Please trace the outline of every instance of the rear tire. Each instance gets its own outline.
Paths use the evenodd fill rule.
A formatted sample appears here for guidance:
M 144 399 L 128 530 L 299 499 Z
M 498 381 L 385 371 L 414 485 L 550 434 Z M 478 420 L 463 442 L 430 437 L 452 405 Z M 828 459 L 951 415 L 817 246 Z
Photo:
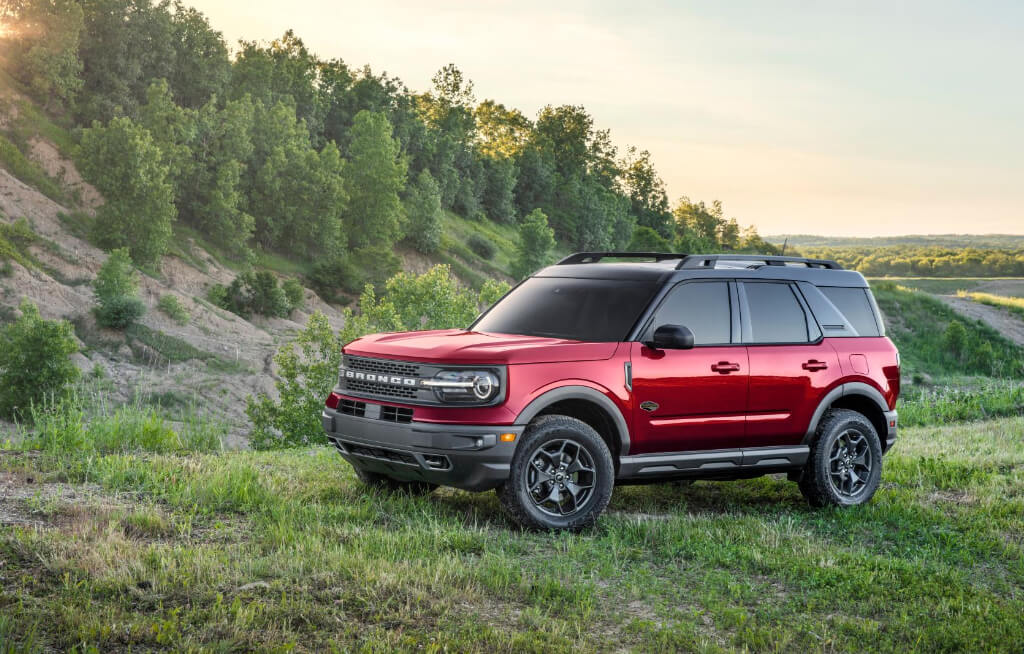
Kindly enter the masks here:
M 608 446 L 593 428 L 578 419 L 560 415 L 545 415 L 535 420 L 527 429 L 512 460 L 509 479 L 497 492 L 505 512 L 516 522 L 529 529 L 579 531 L 593 525 L 610 500 L 614 484 L 614 465 Z
M 383 474 L 365 470 L 357 466 L 353 466 L 356 475 L 363 484 L 375 489 L 391 492 L 403 492 L 412 495 L 425 495 L 434 491 L 439 486 L 427 482 L 419 481 L 408 481 L 396 480 Z
M 820 424 L 805 468 L 798 483 L 802 493 L 810 504 L 815 507 L 836 506 L 844 507 L 864 504 L 872 498 L 880 483 L 882 467 L 882 449 L 876 429 L 866 417 L 858 412 L 846 409 L 834 409 L 826 413 Z

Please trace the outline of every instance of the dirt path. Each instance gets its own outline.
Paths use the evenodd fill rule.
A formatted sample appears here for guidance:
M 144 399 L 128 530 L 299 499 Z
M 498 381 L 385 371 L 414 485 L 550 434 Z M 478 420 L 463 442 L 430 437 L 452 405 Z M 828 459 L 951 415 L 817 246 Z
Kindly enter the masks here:
M 1004 336 L 1019 345 L 1024 346 L 1024 321 L 1017 318 L 1008 311 L 976 302 L 970 299 L 949 295 L 938 295 L 937 297 L 959 313 L 967 317 L 983 321 L 997 330 Z

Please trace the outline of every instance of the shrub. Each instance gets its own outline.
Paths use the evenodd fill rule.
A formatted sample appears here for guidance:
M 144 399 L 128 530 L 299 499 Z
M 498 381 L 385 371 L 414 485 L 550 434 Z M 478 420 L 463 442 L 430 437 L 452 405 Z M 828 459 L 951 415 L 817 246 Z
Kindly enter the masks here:
M 467 240 L 467 246 L 477 255 L 486 260 L 491 260 L 495 256 L 497 249 L 493 242 L 486 238 L 478 234 L 472 234 Z
M 180 325 L 184 326 L 188 324 L 190 320 L 190 314 L 178 297 L 171 294 L 165 294 L 160 297 L 158 301 L 157 306 L 163 313 Z
M 217 284 L 209 290 L 208 297 L 211 302 L 246 319 L 251 318 L 253 314 L 271 317 L 287 317 L 291 310 L 289 302 L 284 290 L 279 285 L 277 279 L 272 273 L 265 271 L 247 272 L 236 277 L 227 288 Z
M 953 356 L 961 360 L 963 359 L 967 352 L 968 333 L 963 323 L 958 320 L 953 320 L 948 325 L 943 336 L 943 340 L 945 345 Z
M 21 318 L 0 330 L 0 415 L 7 418 L 25 417 L 32 405 L 41 401 L 49 394 L 62 395 L 69 384 L 78 378 L 79 372 L 68 357 L 79 350 L 71 326 L 67 321 L 50 321 L 42 319 L 35 304 L 26 299 L 20 304 Z
M 107 260 L 100 269 L 94 282 L 94 292 L 98 305 L 95 310 L 97 322 L 105 328 L 124 329 L 138 320 L 145 313 L 145 308 L 138 296 L 138 279 L 127 248 L 119 248 L 112 251 Z
M 284 281 L 282 285 L 282 290 L 286 298 L 289 307 L 289 311 L 293 311 L 302 308 L 305 302 L 305 290 L 301 284 L 295 279 L 290 278 Z
M 250 442 L 255 449 L 308 446 L 322 441 L 320 414 L 323 403 L 335 383 L 341 360 L 341 343 L 323 313 L 316 311 L 293 342 L 285 346 L 275 354 L 274 360 L 278 367 L 279 379 L 274 383 L 280 399 L 276 402 L 264 394 L 247 398 L 246 412 L 253 425 Z
M 442 212 L 440 191 L 437 183 L 425 168 L 410 186 L 405 201 L 405 208 L 407 219 L 406 231 L 408 239 L 416 250 L 426 255 L 436 252 L 440 244 L 442 232 Z
M 524 278 L 545 265 L 548 260 L 548 253 L 555 246 L 554 231 L 549 227 L 547 216 L 539 209 L 535 209 L 523 219 L 519 229 L 520 240 L 516 254 L 511 266 L 513 277 L 520 279 Z
M 349 258 L 342 256 L 333 256 L 314 263 L 312 272 L 307 278 L 310 285 L 318 295 L 326 300 L 335 302 L 339 300 L 342 292 L 356 292 L 363 282 L 363 277 Z

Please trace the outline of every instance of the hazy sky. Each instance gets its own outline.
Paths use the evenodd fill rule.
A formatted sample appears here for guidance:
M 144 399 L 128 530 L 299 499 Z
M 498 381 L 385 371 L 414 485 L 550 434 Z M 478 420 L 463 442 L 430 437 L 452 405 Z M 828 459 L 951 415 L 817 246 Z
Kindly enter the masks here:
M 583 104 L 623 151 L 631 143 L 650 150 L 672 198 L 721 199 L 728 214 L 767 233 L 802 232 L 853 235 L 958 232 L 1024 232 L 1024 2 L 701 2 L 474 2 L 387 0 L 353 3 L 312 0 L 192 0 L 229 39 L 272 39 L 291 27 L 319 55 L 399 76 L 412 90 L 427 90 L 434 71 L 452 61 L 474 82 L 478 99 L 493 98 L 532 117 L 545 104 Z

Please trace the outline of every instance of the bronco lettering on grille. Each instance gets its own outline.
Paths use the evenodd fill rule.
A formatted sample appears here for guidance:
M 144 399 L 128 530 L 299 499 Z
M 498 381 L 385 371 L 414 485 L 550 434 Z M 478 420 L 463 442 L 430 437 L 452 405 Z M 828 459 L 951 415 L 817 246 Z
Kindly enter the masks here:
M 368 373 L 360 371 L 356 371 L 343 367 L 340 371 L 341 376 L 347 379 L 352 379 L 362 381 L 373 382 L 392 385 L 407 386 L 418 386 L 419 380 L 414 378 L 395 376 L 379 373 Z

